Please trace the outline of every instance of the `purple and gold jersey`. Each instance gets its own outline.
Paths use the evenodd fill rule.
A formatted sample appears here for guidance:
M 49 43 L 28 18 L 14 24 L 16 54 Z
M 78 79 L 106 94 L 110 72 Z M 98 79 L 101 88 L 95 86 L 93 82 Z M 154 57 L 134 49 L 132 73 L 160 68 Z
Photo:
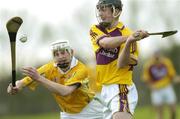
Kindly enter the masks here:
M 175 75 L 175 70 L 170 60 L 164 57 L 161 57 L 158 62 L 157 64 L 157 62 L 154 58 L 150 59 L 144 66 L 143 80 L 147 82 L 147 81 L 150 82 L 153 88 L 158 89 L 166 86 L 170 84 L 172 79 Z
M 119 22 L 117 26 L 115 28 L 109 29 L 104 29 L 98 25 L 93 25 L 90 30 L 90 35 L 93 48 L 94 51 L 96 56 L 96 64 L 97 62 L 96 68 L 97 78 L 97 82 L 104 85 L 113 84 L 127 84 L 131 85 L 133 83 L 132 78 L 132 72 L 133 66 L 137 64 L 137 58 L 138 54 L 137 45 L 135 42 L 131 47 L 131 64 L 128 64 L 130 65 L 120 69 L 117 68 L 117 61 L 119 54 L 122 50 L 124 47 L 125 43 L 124 42 L 121 46 L 114 48 L 105 48 L 101 47 L 98 43 L 102 38 L 107 37 L 124 36 L 128 36 L 132 34 L 132 31 L 126 27 L 120 22 Z
M 53 93 L 53 95 L 61 110 L 68 113 L 79 113 L 92 99 L 94 95 L 94 94 L 90 92 L 87 85 L 88 79 L 88 70 L 83 63 L 82 63 L 78 61 L 77 64 L 66 73 L 61 73 L 59 69 L 54 64 L 54 62 L 49 62 L 51 63 L 46 64 L 38 69 L 38 72 L 49 80 L 50 80 L 63 85 L 72 85 L 80 82 L 81 86 L 71 93 L 70 95 L 66 96 L 61 96 L 55 93 Z M 38 84 L 30 78 L 29 77 L 25 77 L 23 80 L 23 82 L 25 86 L 29 86 L 31 89 L 35 89 L 35 86 Z

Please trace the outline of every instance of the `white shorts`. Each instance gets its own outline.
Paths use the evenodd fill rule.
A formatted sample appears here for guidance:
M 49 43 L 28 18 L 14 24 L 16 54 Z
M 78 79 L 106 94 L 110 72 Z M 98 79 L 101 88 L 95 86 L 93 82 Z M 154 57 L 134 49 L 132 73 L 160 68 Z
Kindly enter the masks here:
M 152 104 L 156 106 L 158 106 L 164 104 L 174 104 L 176 101 L 176 96 L 174 91 L 171 85 L 170 85 L 166 87 L 161 89 L 155 90 L 152 91 L 151 96 Z
M 82 112 L 76 114 L 72 114 L 64 112 L 60 112 L 60 119 L 103 119 L 103 106 L 98 100 L 94 99 L 81 111 Z
M 138 100 L 138 96 L 136 88 L 134 84 L 132 85 L 122 85 L 115 84 L 111 85 L 103 85 L 101 93 L 101 102 L 102 102 L 104 106 L 103 113 L 103 119 L 111 119 L 114 113 L 117 112 L 130 112 L 128 113 L 133 114 Z

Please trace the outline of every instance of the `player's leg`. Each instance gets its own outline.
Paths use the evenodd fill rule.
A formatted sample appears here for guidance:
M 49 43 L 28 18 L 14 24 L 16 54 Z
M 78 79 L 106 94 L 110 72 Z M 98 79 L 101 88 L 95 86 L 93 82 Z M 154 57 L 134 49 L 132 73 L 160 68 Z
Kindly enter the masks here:
M 113 114 L 113 118 L 111 119 L 132 119 L 132 115 L 130 113 L 126 112 L 117 112 Z
M 103 107 L 104 107 L 100 100 L 99 100 L 96 98 L 94 98 L 82 111 L 81 113 L 85 115 L 85 117 L 88 117 L 88 119 L 103 119 Z
M 120 108 L 119 112 L 115 112 L 113 115 L 113 119 L 131 119 L 133 118 L 133 114 L 136 106 L 137 104 L 138 98 L 138 94 L 135 86 L 134 84 L 131 86 L 126 86 L 128 85 L 124 86 L 124 87 L 121 85 L 120 84 L 120 89 L 126 88 L 124 89 L 127 89 L 128 93 L 127 94 L 127 99 L 126 97 L 123 93 L 123 95 L 120 95 L 120 106 L 119 110 Z M 127 101 L 127 102 L 125 101 L 126 99 Z M 120 92 L 122 92 L 121 90 Z M 123 87 L 123 88 L 122 88 L 121 87 Z
M 171 118 L 169 119 L 176 119 L 176 96 L 172 86 L 170 85 L 167 87 L 166 88 L 164 94 L 165 92 L 164 96 L 165 95 L 164 97 L 166 98 L 166 102 L 168 105 L 170 112 L 170 114 Z
M 103 119 L 103 106 L 98 100 L 94 99 L 85 107 L 84 108 L 81 112 L 76 114 L 72 114 L 64 112 L 61 112 L 61 119 L 88 119 L 86 118 L 91 119 Z
M 171 118 L 169 119 L 176 119 L 176 104 L 175 103 L 173 104 L 168 105 L 168 106 L 170 110 L 170 114 Z
M 159 106 L 154 106 L 157 113 L 157 119 L 163 119 L 163 105 L 157 105 Z
M 164 89 L 161 89 L 157 90 L 153 90 L 151 93 L 151 99 L 153 106 L 154 106 L 157 118 L 158 119 L 163 119 L 163 112 L 164 98 Z
M 107 108 L 106 109 L 104 112 L 104 119 L 131 119 L 134 112 L 134 110 L 136 106 L 138 98 L 137 92 L 136 88 L 134 84 L 131 86 L 124 85 L 120 85 L 114 84 L 115 85 L 107 86 L 102 89 L 102 91 L 104 95 L 102 96 L 104 99 L 106 103 Z M 107 89 L 109 90 L 105 90 L 105 88 Z M 106 95 L 105 93 L 106 91 Z

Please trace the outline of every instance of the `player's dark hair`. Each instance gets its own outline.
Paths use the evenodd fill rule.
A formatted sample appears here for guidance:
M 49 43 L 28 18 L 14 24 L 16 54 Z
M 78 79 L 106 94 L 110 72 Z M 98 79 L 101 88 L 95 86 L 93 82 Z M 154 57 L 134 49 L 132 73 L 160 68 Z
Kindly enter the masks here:
M 103 5 L 113 5 L 115 8 L 120 10 L 121 12 L 122 10 L 123 5 L 121 1 L 122 0 L 99 0 L 97 6 L 97 7 Z

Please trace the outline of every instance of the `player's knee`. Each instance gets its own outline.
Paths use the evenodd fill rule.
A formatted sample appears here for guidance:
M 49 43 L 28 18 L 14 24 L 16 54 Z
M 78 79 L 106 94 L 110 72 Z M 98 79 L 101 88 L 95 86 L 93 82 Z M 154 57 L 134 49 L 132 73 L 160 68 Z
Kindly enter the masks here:
M 130 113 L 126 112 L 115 112 L 112 117 L 114 118 L 112 119 L 132 119 L 132 115 Z

